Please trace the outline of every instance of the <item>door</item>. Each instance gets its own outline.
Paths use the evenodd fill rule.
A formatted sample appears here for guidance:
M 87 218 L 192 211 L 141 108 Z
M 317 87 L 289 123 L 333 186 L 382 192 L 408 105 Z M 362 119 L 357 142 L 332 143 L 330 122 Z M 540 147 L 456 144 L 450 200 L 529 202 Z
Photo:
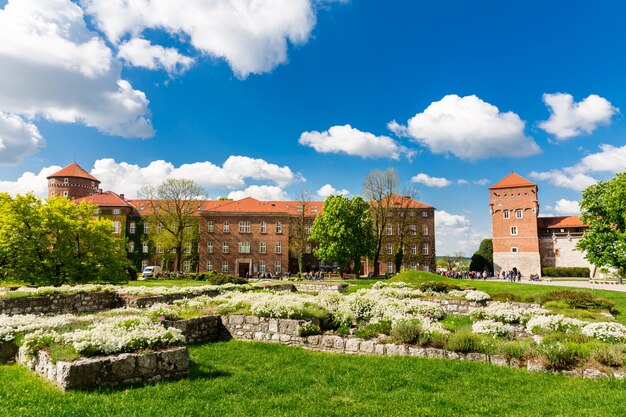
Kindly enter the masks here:
M 239 277 L 245 277 L 249 276 L 250 269 L 250 265 L 247 263 L 239 263 L 238 266 L 238 273 Z

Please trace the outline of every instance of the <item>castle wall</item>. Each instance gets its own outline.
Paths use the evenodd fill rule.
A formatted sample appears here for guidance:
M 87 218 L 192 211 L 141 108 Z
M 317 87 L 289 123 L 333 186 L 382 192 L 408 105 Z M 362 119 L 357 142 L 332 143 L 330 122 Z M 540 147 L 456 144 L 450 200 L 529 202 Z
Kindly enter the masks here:
M 528 279 L 531 274 L 541 274 L 541 261 L 539 252 L 519 252 L 515 253 L 507 252 L 494 252 L 493 255 L 494 273 L 499 274 L 503 271 L 509 271 L 515 268 L 522 273 L 523 279 Z

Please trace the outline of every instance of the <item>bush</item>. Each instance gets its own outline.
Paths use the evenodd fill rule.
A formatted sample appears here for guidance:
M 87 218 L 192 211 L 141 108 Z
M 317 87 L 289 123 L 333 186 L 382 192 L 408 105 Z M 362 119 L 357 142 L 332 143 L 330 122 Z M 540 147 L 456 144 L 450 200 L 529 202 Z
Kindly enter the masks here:
M 589 353 L 587 346 L 571 342 L 542 343 L 542 344 L 538 346 L 537 351 L 540 357 L 543 361 L 547 369 L 556 370 L 569 369 L 573 367 L 582 359 L 588 357 Z
M 445 329 L 451 331 L 455 331 L 463 329 L 467 330 L 471 329 L 473 322 L 469 316 L 465 315 L 449 315 L 441 321 L 441 323 Z
M 409 344 L 415 343 L 418 339 L 422 330 L 421 326 L 421 322 L 417 319 L 410 320 L 400 320 L 394 324 L 391 330 L 391 335 L 394 339 L 400 343 Z
M 381 321 L 377 323 L 371 323 L 364 326 L 358 329 L 355 334 L 358 338 L 367 339 L 374 337 L 376 337 L 381 334 L 390 335 L 392 327 L 390 321 Z
M 298 328 L 298 335 L 302 337 L 306 337 L 307 336 L 320 334 L 322 333 L 321 328 L 317 325 L 311 322 L 307 322 L 303 324 Z
M 223 274 L 219 273 L 212 272 L 210 273 L 204 273 L 203 279 L 207 281 L 212 285 L 223 285 L 228 283 L 241 285 L 249 282 L 244 278 L 236 276 Z
M 590 355 L 590 359 L 594 360 L 603 365 L 613 367 L 620 367 L 624 364 L 623 353 L 623 345 L 608 345 L 604 344 L 600 345 L 591 351 Z
M 590 269 L 587 267 L 547 267 L 542 269 L 542 275 L 546 277 L 590 277 Z
M 511 302 L 509 301 L 516 302 L 521 302 L 522 300 L 520 296 L 518 295 L 506 292 L 502 292 L 504 293 L 497 293 L 492 295 L 492 299 L 496 301 Z
M 461 287 L 452 284 L 448 284 L 440 281 L 428 281 L 420 284 L 419 287 L 420 291 L 429 292 L 446 293 L 452 290 L 461 290 Z
M 554 301 L 562 303 L 566 303 L 569 308 L 591 310 L 607 310 L 611 312 L 615 312 L 615 304 L 610 300 L 595 296 L 587 292 L 567 290 L 561 290 L 559 291 L 553 291 L 541 297 L 543 303 Z
M 453 333 L 449 335 L 445 344 L 445 348 L 452 351 L 462 353 L 476 352 L 480 351 L 481 347 L 482 338 L 478 335 L 475 334 L 470 331 L 458 331 L 460 332 Z
M 497 352 L 509 360 L 513 359 L 520 360 L 529 359 L 527 358 L 531 357 L 534 351 L 532 342 L 526 341 L 506 341 L 499 344 L 497 348 Z

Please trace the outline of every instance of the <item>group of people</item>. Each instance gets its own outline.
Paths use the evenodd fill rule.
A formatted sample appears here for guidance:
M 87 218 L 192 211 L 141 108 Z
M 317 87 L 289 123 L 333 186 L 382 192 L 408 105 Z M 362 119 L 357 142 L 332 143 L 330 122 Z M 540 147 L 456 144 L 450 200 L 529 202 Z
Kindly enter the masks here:
M 457 270 L 440 271 L 439 274 L 446 277 L 458 279 L 482 280 L 493 279 L 501 279 L 508 282 L 521 282 L 522 274 L 516 267 L 509 271 L 502 271 L 500 275 L 495 275 L 489 271 L 455 271 Z
M 512 270 L 508 271 L 502 271 L 501 274 L 502 279 L 508 282 L 521 282 L 522 275 L 520 271 L 515 267 L 513 267 Z

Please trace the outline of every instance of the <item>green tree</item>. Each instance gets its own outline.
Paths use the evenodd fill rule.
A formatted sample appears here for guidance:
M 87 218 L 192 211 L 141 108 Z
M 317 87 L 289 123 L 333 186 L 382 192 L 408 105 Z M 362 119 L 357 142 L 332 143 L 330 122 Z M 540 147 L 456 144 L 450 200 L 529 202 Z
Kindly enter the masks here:
M 351 199 L 341 196 L 329 196 L 324 202 L 324 212 L 315 217 L 311 230 L 309 240 L 319 245 L 314 251 L 315 256 L 324 263 L 337 262 L 346 271 L 352 261 L 354 274 L 359 272 L 361 257 L 370 256 L 376 248 L 376 240 L 370 215 L 370 205 L 358 196 Z
M 99 281 L 115 281 L 128 278 L 128 269 L 129 265 L 126 255 L 126 241 L 113 236 L 113 225 L 111 221 L 94 217 L 96 206 L 85 203 L 78 205 L 63 197 L 51 197 L 44 203 L 32 194 L 12 198 L 5 194 L 0 197 L 0 251 L 2 259 L 2 269 L 7 278 L 32 284 L 58 285 L 68 283 Z
M 179 272 L 183 260 L 186 256 L 193 260 L 193 253 L 197 251 L 198 229 L 198 211 L 201 207 L 201 200 L 204 196 L 203 189 L 193 181 L 185 179 L 169 179 L 157 186 L 148 186 L 143 188 L 140 194 L 145 199 L 149 209 L 147 217 L 149 228 L 150 238 L 154 245 L 161 248 L 163 259 L 167 262 L 169 257 L 174 258 L 174 270 Z
M 301 191 L 298 196 L 297 200 L 295 204 L 297 208 L 297 215 L 291 217 L 289 224 L 289 250 L 292 256 L 297 259 L 298 263 L 299 276 L 302 276 L 304 263 L 304 256 L 308 242 L 308 237 L 307 228 L 310 224 L 310 219 L 307 215 L 307 211 L 311 202 L 309 194 L 303 191 Z
M 395 270 L 398 274 L 401 270 L 402 264 L 403 264 L 404 252 L 402 246 L 399 246 L 394 256 Z
M 601 181 L 585 189 L 582 194 L 582 200 L 580 204 L 581 212 L 581 220 L 588 225 L 588 229 L 577 245 L 578 250 L 586 251 L 585 259 L 597 267 L 612 267 L 616 269 L 620 279 L 626 272 L 626 173 L 618 173 L 614 178 L 608 181 Z
M 475 252 L 471 258 L 470 267 L 469 267 L 471 271 L 488 271 L 493 272 L 493 248 L 492 239 L 488 238 L 482 240 L 480 244 L 479 249 Z

